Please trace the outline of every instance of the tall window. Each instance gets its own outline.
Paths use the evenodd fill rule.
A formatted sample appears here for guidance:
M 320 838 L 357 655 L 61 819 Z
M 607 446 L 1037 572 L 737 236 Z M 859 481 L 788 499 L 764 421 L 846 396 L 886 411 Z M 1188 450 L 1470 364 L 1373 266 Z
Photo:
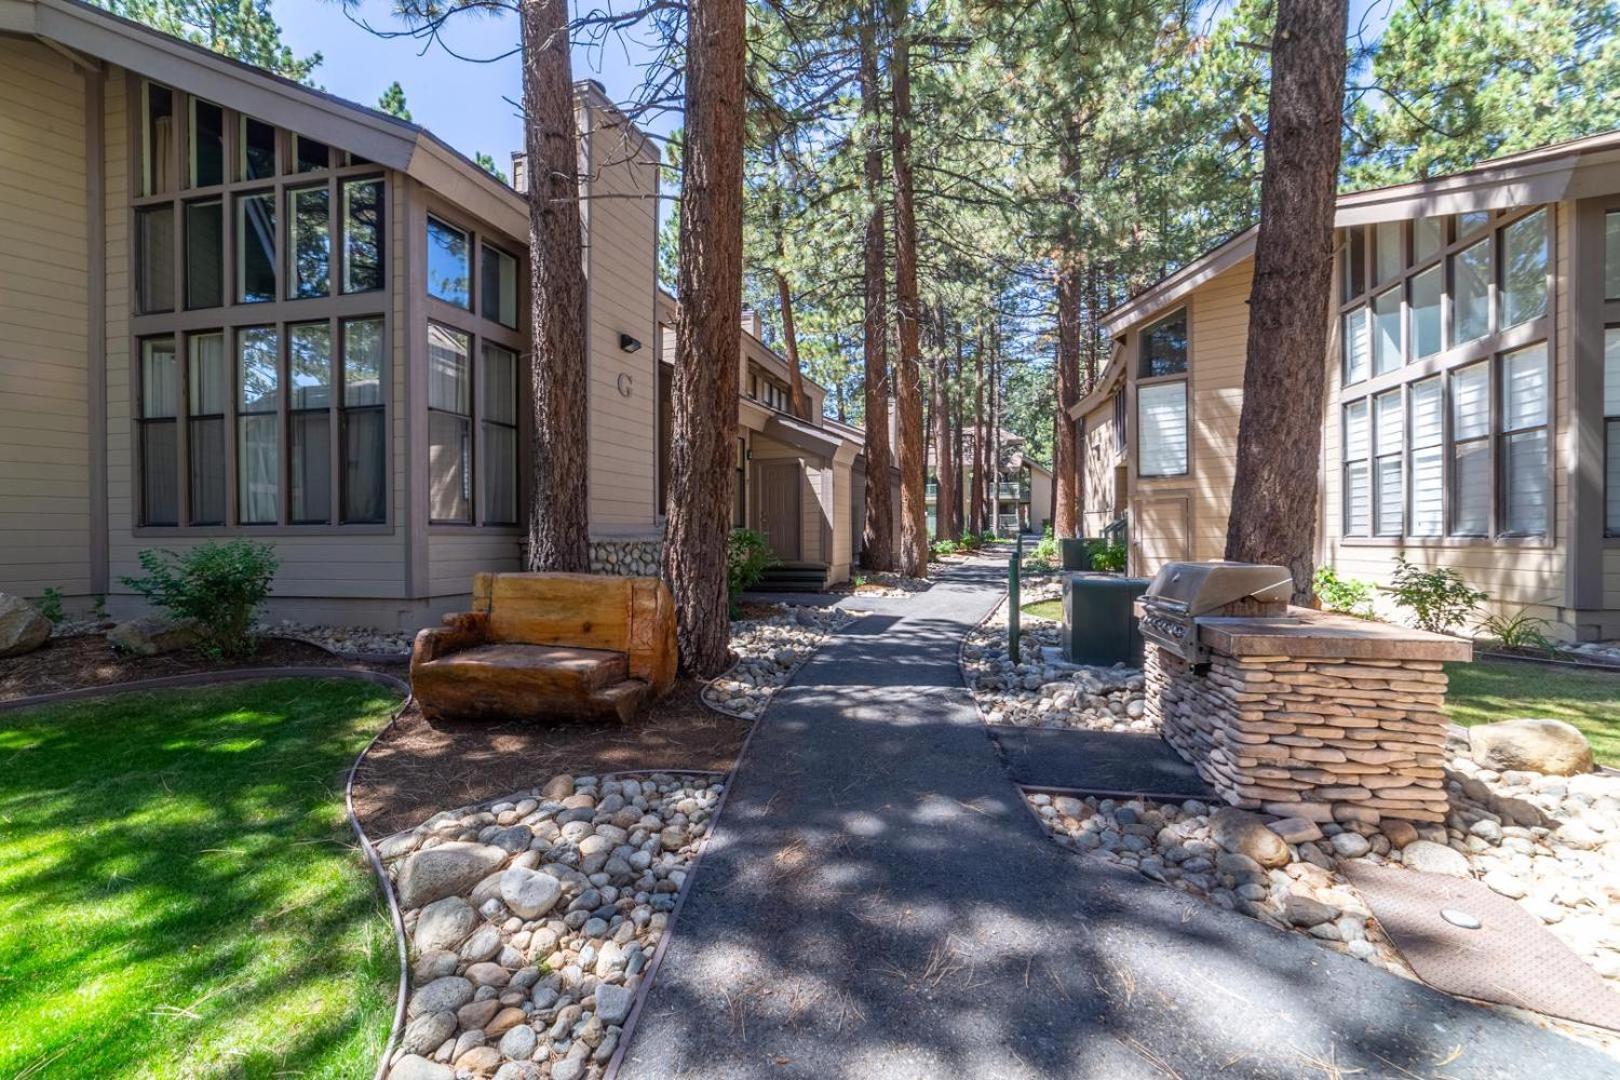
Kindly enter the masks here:
M 292 190 L 288 194 L 289 212 L 292 234 L 289 290 L 291 297 L 299 299 L 326 296 L 330 293 L 331 242 L 330 237 L 330 191 L 324 184 L 317 187 Z
M 1186 381 L 1176 381 L 1138 386 L 1138 473 L 1145 477 L 1185 475 L 1188 470 L 1188 439 Z
M 1398 388 L 1379 395 L 1373 399 L 1374 471 L 1374 531 L 1381 536 L 1401 536 L 1404 524 L 1404 459 L 1405 453 L 1403 392 Z
M 1502 308 L 1501 328 L 1505 329 L 1539 317 L 1546 313 L 1548 254 L 1547 231 L 1547 210 L 1539 210 L 1503 229 Z
M 342 417 L 344 452 L 342 480 L 343 498 L 343 523 L 374 523 L 386 520 L 386 429 L 382 390 L 384 344 L 382 319 L 375 318 L 346 319 L 342 325 L 344 383 Z
M 1549 416 L 1549 368 L 1546 344 L 1538 344 L 1506 355 L 1501 360 L 1502 416 L 1501 452 L 1503 533 L 1516 536 L 1541 535 L 1546 531 L 1549 501 L 1549 445 L 1547 428 Z
M 1404 266 L 1403 242 L 1404 222 L 1379 222 L 1374 228 L 1374 246 L 1375 262 L 1374 285 L 1380 285 L 1399 277 Z
M 1481 363 L 1452 372 L 1451 376 L 1452 432 L 1451 533 L 1461 536 L 1485 536 L 1489 534 L 1491 493 L 1489 364 Z
M 226 446 L 225 419 L 230 383 L 223 333 L 193 334 L 188 340 L 189 358 L 188 381 L 189 402 L 188 433 L 190 520 L 191 525 L 223 525 L 226 521 Z
M 289 326 L 289 387 L 290 391 L 289 432 L 290 519 L 294 524 L 323 523 L 331 518 L 331 452 L 332 356 L 329 324 L 324 321 Z
M 481 479 L 482 517 L 485 524 L 517 524 L 517 356 L 512 351 L 486 342 L 482 353 L 483 369 L 481 375 L 480 433 L 482 441 Z
M 460 308 L 471 310 L 470 238 L 467 233 L 430 216 L 428 222 L 428 257 L 427 274 L 429 295 Z
M 1188 346 L 1186 312 L 1184 309 L 1142 331 L 1140 377 L 1151 378 L 1186 373 L 1188 364 Z
M 1421 359 L 1442 351 L 1442 302 L 1444 267 L 1436 265 L 1413 277 L 1411 285 L 1411 350 L 1413 359 Z
M 515 329 L 518 323 L 517 308 L 517 260 L 485 242 L 481 247 L 481 310 L 483 317 L 506 327 Z
M 174 209 L 171 203 L 138 209 L 136 216 L 136 237 L 138 260 L 137 305 L 140 314 L 167 312 L 174 310 Z
M 244 115 L 241 119 L 240 134 L 240 177 L 244 180 L 255 180 L 273 178 L 277 173 L 276 129 L 271 125 Z
M 429 492 L 430 521 L 470 524 L 472 520 L 471 335 L 437 323 L 428 324 Z
M 271 192 L 237 196 L 236 258 L 237 262 L 237 302 L 242 303 L 268 302 L 276 299 L 276 217 L 274 196 Z
M 1453 257 L 1453 343 L 1461 344 L 1482 337 L 1490 331 L 1491 242 L 1487 239 L 1468 247 Z
M 1608 211 L 1605 216 L 1605 298 L 1610 299 L 1620 299 L 1620 211 Z
M 300 173 L 328 170 L 332 166 L 332 152 L 328 145 L 301 135 L 293 135 L 294 153 L 294 171 Z
M 144 122 L 142 128 L 142 193 L 150 195 L 173 191 L 175 187 L 174 167 L 176 156 L 176 140 L 174 92 L 167 87 L 147 82 L 142 84 L 144 101 Z
M 1370 339 L 1366 307 L 1359 307 L 1344 314 L 1342 321 L 1342 344 L 1344 373 L 1343 378 L 1346 386 L 1367 380 L 1370 372 Z
M 185 204 L 185 241 L 186 247 L 185 272 L 186 307 L 192 310 L 219 307 L 224 303 L 224 235 L 223 202 L 217 198 Z
M 220 106 L 197 98 L 191 98 L 190 154 L 190 174 L 192 187 L 206 187 L 219 185 L 225 182 L 224 113 Z
M 1371 521 L 1369 409 L 1367 399 L 1363 398 L 1346 406 L 1343 411 L 1344 483 L 1344 534 L 1352 536 L 1365 536 L 1370 534 Z
M 140 354 L 139 438 L 141 462 L 141 521 L 147 525 L 176 525 L 179 519 L 178 460 L 178 429 L 180 374 L 173 337 L 142 340 Z
M 1444 391 L 1442 378 L 1437 377 L 1410 384 L 1411 433 L 1410 499 L 1411 513 L 1409 533 L 1414 536 L 1432 537 L 1444 534 Z
M 378 178 L 345 181 L 342 186 L 343 212 L 343 293 L 351 293 L 383 289 L 382 264 L 382 234 L 383 182 Z
M 1381 375 L 1400 368 L 1403 361 L 1402 315 L 1402 289 L 1398 286 L 1379 294 L 1373 301 L 1373 374 Z
M 243 524 L 276 524 L 279 518 L 280 462 L 278 425 L 280 401 L 279 336 L 274 327 L 250 327 L 237 332 L 238 520 Z
M 1606 464 L 1605 533 L 1611 536 L 1620 536 L 1620 328 L 1610 327 L 1605 332 L 1604 375 L 1604 401 L 1606 452 Z M 1610 214 L 1609 221 L 1614 222 L 1618 215 Z

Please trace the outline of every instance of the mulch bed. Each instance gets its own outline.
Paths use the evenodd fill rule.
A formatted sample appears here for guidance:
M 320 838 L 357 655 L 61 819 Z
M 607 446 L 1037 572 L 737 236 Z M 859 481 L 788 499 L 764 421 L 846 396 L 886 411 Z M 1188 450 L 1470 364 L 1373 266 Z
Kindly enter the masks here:
M 223 661 L 189 650 L 153 657 L 138 657 L 121 654 L 108 645 L 105 635 L 95 634 L 49 640 L 44 646 L 23 656 L 0 660 L 0 701 L 41 694 L 201 672 L 249 667 L 318 666 L 361 666 L 403 676 L 405 664 L 360 664 L 304 642 L 272 637 L 262 638 L 255 656 L 243 660 Z
M 436 813 L 538 786 L 555 774 L 589 775 L 620 771 L 730 771 L 750 727 L 750 722 L 714 712 L 701 703 L 702 682 L 684 678 L 644 716 L 628 724 L 601 722 L 510 723 L 427 721 L 413 704 L 370 750 L 357 775 L 353 792 L 355 812 L 369 835 L 376 839 L 415 825 Z

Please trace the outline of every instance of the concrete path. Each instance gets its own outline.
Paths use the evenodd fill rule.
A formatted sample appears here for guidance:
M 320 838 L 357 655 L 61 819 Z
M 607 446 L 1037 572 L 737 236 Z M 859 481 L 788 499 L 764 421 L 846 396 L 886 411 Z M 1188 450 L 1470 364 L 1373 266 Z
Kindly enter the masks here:
M 774 701 L 748 747 L 622 1064 L 621 1077 L 668 1078 L 1311 1077 L 1615 1077 L 1616 1061 L 1574 1042 L 1452 999 L 1119 870 L 1084 860 L 1050 843 L 1013 788 L 958 677 L 957 642 L 998 599 L 1004 562 L 951 569 L 931 591 L 909 599 L 904 616 L 866 620 L 831 642 Z

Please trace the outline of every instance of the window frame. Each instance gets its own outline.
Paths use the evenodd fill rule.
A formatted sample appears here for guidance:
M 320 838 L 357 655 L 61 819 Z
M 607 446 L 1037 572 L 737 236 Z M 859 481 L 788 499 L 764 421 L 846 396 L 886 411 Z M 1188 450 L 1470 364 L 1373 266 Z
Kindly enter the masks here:
M 1134 437 L 1135 451 L 1132 458 L 1137 478 L 1148 480 L 1183 479 L 1191 475 L 1193 454 L 1192 435 L 1193 434 L 1191 380 L 1190 374 L 1179 374 L 1138 381 L 1136 385 Z M 1142 470 L 1142 446 L 1145 427 L 1142 418 L 1141 392 L 1169 387 L 1180 383 L 1185 444 L 1184 457 L 1181 470 L 1177 472 L 1146 472 Z

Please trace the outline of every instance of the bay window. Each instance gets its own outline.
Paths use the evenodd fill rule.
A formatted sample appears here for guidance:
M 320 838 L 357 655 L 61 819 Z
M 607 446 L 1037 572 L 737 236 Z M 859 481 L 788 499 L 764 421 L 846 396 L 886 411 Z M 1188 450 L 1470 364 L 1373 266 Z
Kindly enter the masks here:
M 471 524 L 472 520 L 471 401 L 471 335 L 432 321 L 428 329 L 429 489 L 429 517 L 432 522 Z
M 1187 384 L 1183 379 L 1169 382 L 1140 385 L 1137 390 L 1138 412 L 1138 472 L 1142 477 L 1184 476 L 1188 470 Z
M 179 374 L 174 337 L 142 340 L 140 351 L 140 385 L 138 430 L 141 467 L 142 523 L 148 525 L 176 525 L 179 519 L 178 460 Z
M 1346 536 L 1368 536 L 1371 530 L 1370 451 L 1369 412 L 1367 399 L 1363 398 L 1344 406 L 1343 413 L 1344 498 L 1343 504 L 1344 532 Z
M 279 390 L 280 386 L 279 336 L 275 327 L 249 327 L 237 332 L 237 392 L 238 519 L 241 524 L 277 524 L 279 515 Z

